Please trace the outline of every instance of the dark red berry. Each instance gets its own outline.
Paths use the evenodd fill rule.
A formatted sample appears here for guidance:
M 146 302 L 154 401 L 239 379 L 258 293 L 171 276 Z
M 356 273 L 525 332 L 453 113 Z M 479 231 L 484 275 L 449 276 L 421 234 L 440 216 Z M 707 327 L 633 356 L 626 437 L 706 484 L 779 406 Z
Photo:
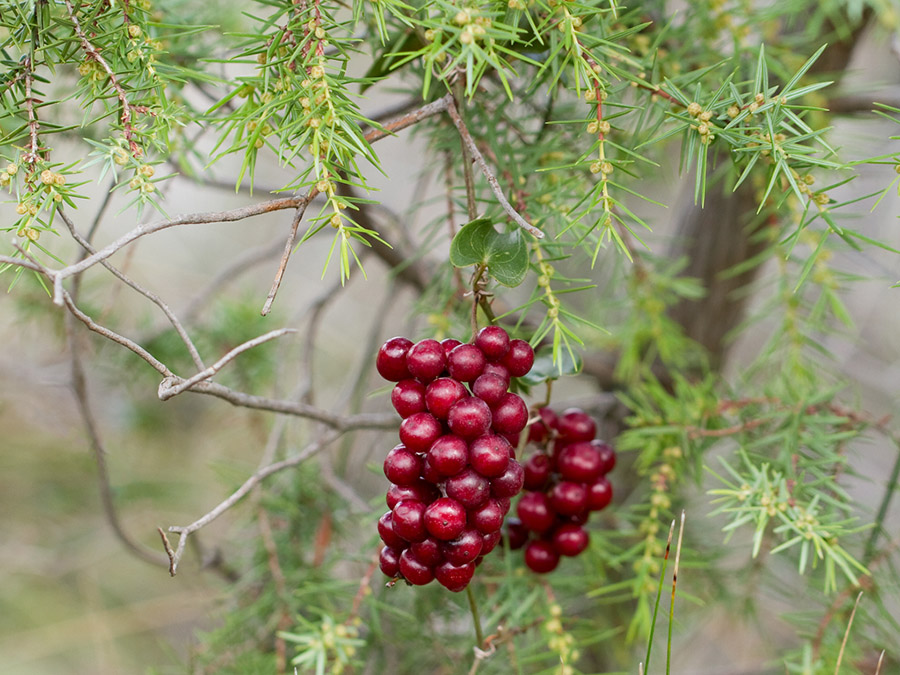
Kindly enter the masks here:
M 612 500 L 613 494 L 612 486 L 605 477 L 600 477 L 596 482 L 588 487 L 588 493 L 587 506 L 589 510 L 594 511 L 600 510 L 609 505 Z
M 408 546 L 408 543 L 400 537 L 393 531 L 392 522 L 392 512 L 388 511 L 380 517 L 377 527 L 379 535 L 386 546 L 399 550 Z
M 498 476 L 504 473 L 510 461 L 510 444 L 500 436 L 488 434 L 474 439 L 469 446 L 469 463 L 473 469 L 484 476 L 491 478 Z
M 482 374 L 489 374 L 499 376 L 505 383 L 505 387 L 509 388 L 511 377 L 507 368 L 499 363 L 492 363 L 488 362 L 484 367 Z
M 534 455 L 525 462 L 524 467 L 524 488 L 527 490 L 542 490 L 547 483 L 553 470 L 553 463 L 549 455 L 542 453 Z
M 509 444 L 511 448 L 510 455 L 513 458 L 515 458 L 517 449 L 521 440 L 521 430 L 520 432 L 514 433 L 498 434 L 506 439 Z
M 468 563 L 461 565 L 454 565 L 448 562 L 443 562 L 434 569 L 434 574 L 437 581 L 444 587 L 453 592 L 460 592 L 466 588 L 474 575 L 475 567 L 474 563 Z
M 439 564 L 443 561 L 443 554 L 441 548 L 441 543 L 435 539 L 430 537 L 422 541 L 409 545 L 410 552 L 416 559 L 425 565 L 433 567 Z
M 469 397 L 454 404 L 450 409 L 447 420 L 449 428 L 455 434 L 470 439 L 486 434 L 491 426 L 492 419 L 491 410 L 485 402 L 476 397 Z
M 445 489 L 448 496 L 462 504 L 467 509 L 478 508 L 489 498 L 491 486 L 488 479 L 469 467 L 455 476 L 447 479 L 445 483 Z
M 455 379 L 447 377 L 442 377 L 431 382 L 427 387 L 425 394 L 425 403 L 429 412 L 440 420 L 446 420 L 450 409 L 457 402 L 469 396 L 469 392 L 461 382 Z
M 488 326 L 478 331 L 474 341 L 475 346 L 481 350 L 489 361 L 498 361 L 506 355 L 510 347 L 510 340 L 509 336 L 505 330 L 498 326 Z
M 424 516 L 426 509 L 426 504 L 416 500 L 404 500 L 395 505 L 392 511 L 392 523 L 393 531 L 399 536 L 407 541 L 412 542 L 423 541 L 426 537 L 426 531 L 424 521 Z
M 412 485 L 406 486 L 391 485 L 386 494 L 386 501 L 388 508 L 393 509 L 396 504 L 403 500 L 410 499 L 420 501 L 426 504 L 430 504 L 434 499 L 438 498 L 439 494 L 437 488 L 433 485 L 423 481 L 419 481 Z
M 424 513 L 424 526 L 428 533 L 437 539 L 446 541 L 456 538 L 466 526 L 467 517 L 466 508 L 459 502 L 451 498 L 444 497 L 438 499 L 428 506 Z
M 567 481 L 563 481 L 556 484 L 552 489 L 549 496 L 551 506 L 557 512 L 566 515 L 575 515 L 580 513 L 587 508 L 588 500 L 587 490 L 583 484 Z
M 467 523 L 469 526 L 474 527 L 483 534 L 489 534 L 497 531 L 501 528 L 505 514 L 501 506 L 494 499 L 489 499 L 486 503 L 479 507 L 468 512 Z
M 376 359 L 376 369 L 383 378 L 390 381 L 397 382 L 410 377 L 410 373 L 407 367 L 406 360 L 407 353 L 413 344 L 410 340 L 404 337 L 394 337 L 385 342 L 379 350 Z
M 499 529 L 483 535 L 482 539 L 483 543 L 480 555 L 482 557 L 493 551 L 493 550 L 502 538 L 502 534 Z
M 528 543 L 525 549 L 524 558 L 526 565 L 533 571 L 537 573 L 548 573 L 555 569 L 559 562 L 559 554 L 556 552 L 551 543 L 541 540 L 536 540 Z
M 570 556 L 576 556 L 583 552 L 589 545 L 589 535 L 580 525 L 574 524 L 564 524 L 555 529 L 551 539 L 553 547 L 559 555 Z
M 511 550 L 516 550 L 525 545 L 529 538 L 529 530 L 518 518 L 511 518 L 506 521 L 505 531 L 509 542 L 509 546 Z
M 407 353 L 406 364 L 410 373 L 424 382 L 432 380 L 440 376 L 445 369 L 447 364 L 443 348 L 435 339 L 424 339 L 412 346 Z
M 527 407 L 522 399 L 517 394 L 511 393 L 507 393 L 502 398 L 498 405 L 493 408 L 491 412 L 493 429 L 499 433 L 508 434 L 515 433 L 519 433 L 526 427 L 528 416 L 528 412 Z
M 439 342 L 444 350 L 445 356 L 449 357 L 449 353 L 456 347 L 463 343 L 459 342 L 461 341 L 451 338 L 447 338 Z
M 430 484 L 436 484 L 442 482 L 445 476 L 438 471 L 430 460 L 426 453 L 424 461 L 421 464 L 421 470 L 420 475 L 421 479 Z
M 381 549 L 379 557 L 379 565 L 382 572 L 387 576 L 392 578 L 398 576 L 401 552 L 402 551 L 386 546 Z
M 400 572 L 407 581 L 414 585 L 425 585 L 431 582 L 434 578 L 432 568 L 416 558 L 409 548 L 401 552 L 399 564 Z
M 596 438 L 591 444 L 597 451 L 600 457 L 601 468 L 600 469 L 600 474 L 605 475 L 614 469 L 616 462 L 616 454 L 613 448 L 607 443 Z
M 485 367 L 486 361 L 484 354 L 475 345 L 469 344 L 461 344 L 450 352 L 447 358 L 448 364 L 448 371 L 452 377 L 463 382 L 472 382 L 481 375 Z
M 393 389 L 391 395 L 391 403 L 395 409 L 402 418 L 406 418 L 418 412 L 422 412 L 426 410 L 425 394 L 426 390 L 425 385 L 413 378 L 410 378 L 399 381 Z
M 511 500 L 508 498 L 501 498 L 495 497 L 495 500 L 499 505 L 504 516 L 508 513 L 511 507 Z
M 442 548 L 445 560 L 455 565 L 462 565 L 474 561 L 481 552 L 483 545 L 483 535 L 473 528 L 467 528 L 461 532 L 459 536 L 452 540 L 443 543 Z
M 419 480 L 422 463 L 420 458 L 401 444 L 393 448 L 387 455 L 383 464 L 383 470 L 386 477 L 393 483 L 401 486 L 413 484 Z
M 506 469 L 503 474 L 490 480 L 491 490 L 491 495 L 496 498 L 511 498 L 518 494 L 522 489 L 524 480 L 524 472 L 522 466 L 515 459 L 511 458 Z
M 567 409 L 558 419 L 557 424 L 557 429 L 559 434 L 562 439 L 568 442 L 587 441 L 594 439 L 596 432 L 596 426 L 592 418 L 581 410 L 576 408 Z
M 534 361 L 534 352 L 531 346 L 523 340 L 515 339 L 509 343 L 509 349 L 500 362 L 508 369 L 511 376 L 516 377 L 521 377 L 527 374 L 532 368 Z
M 421 412 L 412 415 L 401 422 L 399 433 L 401 442 L 412 452 L 426 452 L 435 441 L 442 435 L 443 431 L 440 421 L 429 413 Z
M 556 515 L 546 495 L 540 492 L 526 492 L 519 501 L 517 507 L 517 514 L 524 526 L 535 532 L 542 533 L 550 529 L 554 523 Z
M 491 407 L 498 405 L 503 397 L 507 393 L 508 383 L 501 376 L 491 373 L 483 374 L 476 379 L 472 385 L 472 393 L 483 400 Z
M 464 469 L 468 463 L 468 445 L 464 439 L 458 436 L 449 434 L 440 437 L 433 443 L 426 456 L 428 462 L 441 474 L 445 477 L 454 476 Z
M 570 444 L 559 452 L 556 464 L 558 471 L 564 480 L 585 483 L 592 483 L 601 475 L 602 463 L 600 454 L 594 446 L 590 443 L 582 441 Z

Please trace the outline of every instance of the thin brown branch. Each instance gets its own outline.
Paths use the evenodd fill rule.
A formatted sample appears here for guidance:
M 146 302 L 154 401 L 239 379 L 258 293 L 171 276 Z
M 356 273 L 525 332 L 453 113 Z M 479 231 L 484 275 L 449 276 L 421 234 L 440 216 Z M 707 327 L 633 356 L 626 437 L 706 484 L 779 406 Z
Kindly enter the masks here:
M 261 311 L 261 315 L 266 316 L 270 311 L 276 295 L 279 289 L 292 251 L 295 245 L 299 226 L 308 205 L 319 192 L 316 188 L 312 186 L 296 210 L 293 218 L 289 235 L 285 244 L 281 260 L 271 287 L 263 307 Z
M 386 137 L 392 135 L 396 132 L 411 126 L 427 118 L 438 114 L 448 109 L 452 102 L 452 97 L 448 94 L 440 99 L 425 105 L 413 111 L 408 113 L 397 119 L 384 125 L 380 128 L 369 131 L 365 136 L 365 140 L 371 144 Z
M 39 152 L 40 151 L 38 134 L 40 125 L 35 110 L 35 103 L 39 102 L 34 98 L 32 88 L 34 79 L 33 64 L 31 56 L 26 56 L 23 61 L 24 73 L 23 77 L 25 93 L 23 104 L 26 110 L 28 119 L 29 139 L 28 151 L 23 156 L 24 162 L 33 165 L 40 159 Z

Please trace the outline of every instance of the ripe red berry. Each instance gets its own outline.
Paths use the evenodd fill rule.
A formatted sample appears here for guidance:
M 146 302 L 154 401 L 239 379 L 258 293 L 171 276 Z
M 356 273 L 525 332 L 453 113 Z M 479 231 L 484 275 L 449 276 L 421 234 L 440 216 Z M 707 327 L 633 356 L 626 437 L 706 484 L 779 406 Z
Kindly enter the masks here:
M 454 476 L 463 470 L 468 465 L 468 445 L 464 439 L 455 435 L 449 434 L 440 437 L 432 444 L 426 456 L 426 460 L 444 477 Z
M 508 369 L 511 376 L 516 377 L 521 377 L 527 374 L 532 368 L 534 361 L 534 352 L 531 346 L 523 340 L 515 339 L 509 343 L 509 350 L 499 362 Z
M 431 582 L 434 578 L 432 568 L 416 558 L 409 548 L 401 552 L 399 564 L 400 572 L 409 583 L 415 585 L 425 585 Z
M 524 559 L 527 566 L 536 573 L 548 573 L 555 569 L 559 562 L 559 555 L 553 547 L 551 543 L 541 540 L 536 540 L 528 543 L 525 549 Z
M 401 501 L 408 499 L 420 501 L 426 504 L 429 504 L 440 495 L 437 489 L 434 485 L 421 481 L 417 481 L 416 483 L 406 486 L 391 485 L 386 494 L 386 501 L 388 508 L 392 509 Z
M 461 565 L 457 565 L 447 562 L 443 562 L 434 569 L 434 574 L 437 581 L 444 587 L 453 592 L 460 592 L 466 588 L 474 575 L 475 567 L 474 563 L 468 563 Z
M 483 535 L 473 528 L 466 528 L 455 539 L 443 543 L 442 548 L 445 560 L 455 565 L 462 565 L 474 561 L 479 555 L 483 547 Z
M 587 509 L 588 499 L 587 490 L 583 484 L 567 481 L 563 481 L 556 484 L 552 489 L 549 496 L 551 506 L 555 511 L 564 515 L 576 515 Z
M 384 379 L 396 382 L 411 377 L 406 362 L 406 357 L 409 350 L 413 345 L 412 341 L 404 337 L 394 337 L 385 342 L 379 350 L 376 359 L 376 369 Z
M 388 511 L 380 517 L 377 527 L 379 535 L 386 546 L 400 550 L 408 546 L 408 543 L 397 535 L 393 530 L 392 523 L 392 512 Z
M 449 377 L 443 377 L 430 382 L 425 392 L 425 404 L 429 412 L 440 420 L 446 420 L 450 409 L 457 402 L 469 396 L 469 392 L 461 382 Z
M 581 410 L 576 408 L 567 409 L 558 419 L 557 424 L 557 429 L 559 434 L 562 439 L 568 442 L 587 441 L 591 441 L 596 436 L 596 426 L 592 418 Z
M 393 389 L 391 395 L 391 403 L 395 409 L 402 418 L 406 418 L 418 412 L 422 412 L 426 410 L 426 402 L 425 397 L 426 389 L 424 385 L 416 379 L 408 378 L 398 382 Z
M 496 432 L 506 434 L 519 433 L 525 428 L 528 417 L 527 407 L 522 399 L 517 394 L 511 393 L 507 393 L 502 398 L 498 405 L 493 408 L 491 412 L 492 416 L 492 426 Z
M 381 549 L 379 557 L 379 565 L 382 572 L 389 577 L 395 577 L 399 574 L 400 550 L 387 546 Z
M 499 363 L 493 363 L 489 362 L 484 367 L 482 374 L 489 374 L 498 376 L 503 380 L 507 389 L 509 388 L 511 377 L 507 368 Z
M 496 498 L 505 499 L 510 499 L 516 495 L 522 490 L 524 479 L 524 472 L 521 464 L 511 458 L 506 469 L 503 474 L 490 480 L 491 490 L 491 495 Z
M 595 439 L 590 443 L 597 451 L 600 457 L 601 462 L 600 474 L 605 475 L 611 471 L 612 471 L 616 464 L 616 454 L 613 448 L 607 443 L 599 439 Z
M 510 550 L 516 550 L 523 547 L 528 540 L 529 536 L 529 530 L 518 518 L 509 518 L 506 522 L 505 533 L 509 543 Z
M 467 509 L 478 508 L 490 497 L 490 485 L 489 480 L 469 467 L 455 476 L 447 479 L 445 483 L 445 489 L 448 496 L 462 504 Z
M 491 407 L 498 405 L 507 392 L 508 383 L 499 375 L 490 373 L 480 375 L 472 385 L 472 393 L 486 402 Z
M 424 461 L 421 462 L 421 469 L 420 476 L 423 481 L 435 485 L 443 481 L 444 477 L 433 465 L 426 453 Z
M 600 477 L 596 482 L 588 487 L 588 493 L 587 506 L 589 510 L 594 511 L 601 510 L 610 504 L 612 500 L 613 494 L 612 486 L 605 477 Z
M 524 488 L 527 490 L 542 490 L 549 480 L 551 474 L 553 469 L 553 463 L 551 457 L 543 453 L 532 455 L 524 465 Z
M 443 347 L 434 339 L 425 339 L 417 343 L 410 348 L 406 357 L 406 364 L 410 373 L 424 382 L 432 380 L 440 376 L 447 366 L 446 358 Z
M 448 371 L 452 377 L 463 382 L 472 382 L 480 376 L 485 368 L 486 360 L 482 352 L 475 346 L 471 344 L 461 344 L 452 350 L 447 358 L 448 362 Z
M 433 567 L 439 564 L 443 561 L 443 554 L 441 548 L 441 543 L 436 539 L 429 537 L 423 541 L 411 544 L 408 548 L 410 549 L 412 555 L 419 561 L 425 565 Z
M 524 526 L 535 532 L 542 533 L 550 529 L 554 524 L 556 515 L 546 495 L 540 492 L 526 492 L 521 498 L 517 506 L 517 514 Z
M 463 343 L 459 342 L 461 341 L 451 338 L 447 338 L 440 341 L 442 347 L 446 356 L 449 357 L 449 353 L 456 347 Z
M 500 530 L 503 520 L 505 514 L 500 504 L 495 499 L 489 499 L 485 504 L 468 512 L 467 521 L 468 525 L 475 528 L 483 534 L 489 534 Z
M 401 442 L 412 452 L 426 452 L 435 441 L 442 435 L 443 431 L 440 421 L 429 413 L 421 412 L 412 415 L 401 422 L 399 433 Z
M 424 516 L 426 509 L 426 504 L 416 500 L 404 500 L 395 505 L 392 511 L 392 526 L 395 533 L 406 541 L 412 542 L 423 541 L 426 537 L 426 531 L 424 521 Z
M 478 331 L 475 338 L 474 343 L 485 355 L 488 360 L 493 361 L 498 361 L 504 357 L 509 350 L 510 342 L 509 336 L 505 330 L 498 326 L 487 326 Z
M 490 428 L 492 420 L 491 411 L 487 404 L 477 397 L 469 397 L 454 404 L 449 411 L 447 421 L 450 430 L 455 434 L 467 439 L 471 439 L 486 434 Z
M 479 557 L 483 557 L 492 551 L 502 538 L 502 534 L 499 529 L 490 533 L 482 535 L 482 539 L 483 543 L 480 555 Z
M 581 441 L 570 444 L 560 451 L 556 464 L 559 472 L 563 479 L 583 483 L 591 483 L 601 475 L 602 463 L 601 455 L 591 443 Z
M 422 467 L 422 460 L 402 444 L 393 448 L 387 455 L 383 464 L 383 470 L 385 475 L 392 483 L 403 486 L 412 484 L 418 481 Z
M 473 469 L 484 476 L 491 478 L 499 476 L 505 472 L 510 461 L 510 444 L 500 436 L 488 434 L 474 439 L 469 446 L 469 462 Z
M 424 513 L 424 526 L 428 533 L 437 539 L 446 541 L 456 538 L 466 526 L 467 516 L 465 507 L 459 502 L 451 498 L 444 497 L 438 499 L 428 506 Z
M 572 524 L 563 524 L 554 530 L 551 541 L 554 549 L 561 555 L 568 556 L 576 556 L 583 552 L 589 545 L 589 535 L 580 525 Z

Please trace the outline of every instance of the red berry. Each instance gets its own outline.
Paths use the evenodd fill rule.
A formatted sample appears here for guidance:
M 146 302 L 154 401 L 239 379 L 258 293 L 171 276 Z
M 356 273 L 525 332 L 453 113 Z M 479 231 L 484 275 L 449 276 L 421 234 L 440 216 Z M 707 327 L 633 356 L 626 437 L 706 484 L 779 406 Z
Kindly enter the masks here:
M 495 500 L 499 505 L 504 516 L 508 513 L 511 507 L 511 500 L 508 498 L 494 497 Z
M 527 423 L 528 415 L 527 407 L 522 399 L 517 394 L 511 393 L 507 393 L 502 398 L 499 404 L 492 409 L 492 425 L 495 431 L 506 434 L 519 433 L 524 429 Z
M 421 380 L 427 382 L 440 376 L 445 369 L 447 364 L 443 348 L 435 339 L 425 339 L 417 343 L 410 348 L 406 357 L 406 364 L 410 373 Z
M 467 528 L 461 532 L 459 536 L 453 540 L 444 542 L 442 548 L 445 560 L 455 565 L 462 565 L 474 561 L 481 552 L 483 545 L 483 535 L 473 528 Z
M 467 509 L 478 508 L 490 497 L 490 484 L 486 478 L 469 467 L 455 476 L 448 478 L 445 484 L 445 489 L 448 496 L 462 504 Z
M 484 367 L 483 374 L 492 374 L 501 377 L 504 381 L 508 390 L 511 378 L 509 371 L 506 367 L 498 363 L 487 363 Z
M 469 462 L 473 469 L 484 476 L 491 478 L 498 476 L 504 473 L 510 461 L 510 444 L 502 437 L 488 434 L 477 438 L 469 444 Z
M 436 500 L 424 510 L 424 526 L 428 533 L 437 539 L 446 541 L 456 538 L 466 526 L 467 516 L 465 507 L 459 502 L 451 498 L 444 497 Z
M 394 337 L 385 342 L 379 350 L 376 359 L 376 368 L 381 376 L 386 380 L 398 382 L 411 376 L 406 364 L 406 356 L 413 343 L 405 337 Z
M 449 434 L 440 437 L 432 444 L 426 456 L 426 460 L 443 476 L 447 477 L 456 475 L 466 467 L 468 462 L 468 444 L 459 436 Z
M 542 490 L 548 481 L 552 472 L 553 464 L 551 457 L 543 453 L 539 453 L 532 456 L 524 465 L 524 488 L 528 490 Z
M 399 381 L 393 389 L 391 395 L 391 403 L 395 409 L 402 418 L 406 418 L 418 412 L 422 412 L 426 410 L 426 406 L 425 395 L 426 389 L 424 385 L 416 379 L 409 378 Z
M 412 484 L 418 481 L 422 465 L 422 460 L 402 444 L 393 448 L 387 455 L 383 464 L 383 470 L 385 475 L 392 483 L 403 486 Z
M 481 350 L 489 361 L 498 361 L 504 357 L 509 350 L 510 344 L 510 340 L 509 336 L 505 330 L 498 326 L 488 326 L 478 331 L 474 341 L 475 346 Z
M 446 420 L 450 409 L 457 402 L 469 396 L 469 392 L 461 382 L 449 377 L 442 377 L 431 382 L 428 386 L 425 393 L 425 403 L 429 412 L 440 420 Z
M 399 433 L 401 442 L 412 452 L 426 452 L 435 441 L 442 435 L 443 431 L 440 421 L 429 413 L 421 412 L 412 415 L 401 422 Z
M 391 485 L 386 494 L 386 501 L 388 508 L 393 509 L 397 503 L 407 499 L 417 500 L 429 505 L 434 500 L 440 495 L 437 489 L 434 485 L 422 481 L 418 481 L 412 485 L 406 486 Z
M 508 499 L 513 497 L 522 490 L 524 479 L 524 472 L 522 466 L 515 459 L 511 458 L 506 469 L 503 474 L 490 480 L 491 490 L 491 495 L 496 498 L 503 498 Z
M 395 505 L 392 511 L 392 523 L 393 531 L 399 536 L 407 541 L 412 542 L 423 541 L 426 537 L 424 518 L 426 504 L 416 500 L 404 500 Z
M 572 408 L 567 410 L 558 418 L 557 427 L 558 432 L 561 438 L 568 442 L 585 441 L 590 441 L 595 438 L 596 430 L 596 426 L 592 418 L 581 410 L 576 408 Z
M 555 569 L 559 562 L 559 555 L 548 541 L 536 540 L 528 543 L 525 549 L 524 559 L 527 566 L 536 573 L 548 573 Z
M 563 481 L 556 484 L 552 489 L 549 496 L 551 506 L 557 512 L 566 515 L 577 515 L 586 509 L 588 502 L 587 490 L 583 484 L 567 481 Z
M 379 565 L 382 572 L 387 576 L 392 578 L 398 576 L 401 552 L 391 547 L 386 546 L 381 549 L 379 557 Z
M 433 567 L 439 564 L 443 561 L 443 554 L 441 550 L 441 543 L 437 540 L 430 537 L 421 542 L 414 543 L 408 546 L 412 555 L 419 561 L 425 565 Z
M 612 471 L 616 464 L 616 454 L 613 448 L 607 443 L 598 439 L 596 439 L 590 443 L 596 449 L 600 456 L 601 462 L 600 474 L 605 475 L 611 471 Z
M 448 562 L 444 562 L 436 567 L 434 570 L 435 579 L 444 587 L 453 592 L 460 592 L 466 588 L 474 575 L 475 567 L 474 563 L 468 563 L 461 565 L 454 565 Z
M 470 397 L 457 402 L 450 408 L 447 420 L 449 428 L 455 434 L 470 439 L 486 434 L 490 428 L 492 419 L 491 410 L 485 402 L 476 397 Z
M 493 551 L 493 550 L 502 538 L 502 534 L 499 529 L 495 531 L 482 536 L 483 543 L 480 555 L 482 557 Z
M 435 578 L 431 567 L 425 564 L 414 556 L 409 548 L 401 553 L 399 564 L 400 572 L 407 581 L 414 585 L 425 585 L 429 583 Z
M 612 486 L 605 477 L 600 477 L 596 482 L 588 487 L 588 493 L 587 506 L 589 510 L 594 511 L 601 510 L 610 504 L 612 500 L 613 494 Z
M 507 393 L 508 383 L 499 375 L 490 373 L 480 375 L 472 385 L 472 393 L 483 400 L 491 407 L 498 405 L 505 394 Z
M 511 518 L 506 520 L 506 536 L 509 542 L 509 546 L 511 550 L 516 550 L 523 547 L 529 538 L 529 530 L 518 518 Z
M 514 433 L 498 434 L 507 440 L 511 447 L 510 457 L 515 458 L 517 449 L 521 440 L 521 430 L 520 432 Z
M 602 463 L 601 455 L 591 443 L 585 442 L 576 442 L 569 445 L 560 451 L 556 462 L 557 468 L 563 479 L 583 483 L 591 483 L 601 475 Z
M 380 517 L 377 527 L 379 535 L 386 546 L 399 550 L 406 548 L 409 544 L 395 533 L 392 526 L 392 512 L 388 511 Z
M 581 526 L 574 524 L 563 524 L 554 531 L 552 537 L 552 545 L 558 554 L 568 556 L 577 556 L 587 548 L 589 544 L 589 535 Z
M 489 499 L 486 503 L 479 507 L 468 512 L 467 521 L 468 525 L 475 528 L 483 534 L 488 534 L 499 531 L 502 525 L 504 516 L 504 512 L 500 504 L 495 499 Z
M 556 515 L 547 496 L 540 492 L 526 492 L 519 501 L 517 507 L 517 514 L 524 526 L 533 531 L 540 533 L 547 531 L 554 524 Z
M 459 342 L 461 341 L 451 338 L 447 338 L 439 342 L 444 350 L 445 356 L 449 357 L 449 353 L 456 347 L 463 343 Z
M 452 377 L 463 382 L 472 382 L 481 375 L 485 367 L 486 361 L 484 354 L 474 345 L 470 344 L 461 344 L 452 350 L 447 358 L 449 372 Z
M 424 461 L 421 462 L 421 469 L 420 476 L 423 481 L 435 485 L 443 481 L 444 477 L 434 466 L 426 453 Z
M 534 352 L 531 346 L 525 341 L 518 339 L 514 339 L 509 344 L 509 350 L 500 362 L 503 365 L 508 369 L 511 376 L 516 377 L 521 377 L 527 374 L 532 368 L 534 361 Z

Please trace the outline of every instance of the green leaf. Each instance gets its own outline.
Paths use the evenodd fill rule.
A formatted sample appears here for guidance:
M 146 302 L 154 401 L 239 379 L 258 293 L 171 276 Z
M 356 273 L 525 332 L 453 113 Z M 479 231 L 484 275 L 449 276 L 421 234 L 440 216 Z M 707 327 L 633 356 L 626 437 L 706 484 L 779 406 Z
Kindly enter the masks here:
M 490 276 L 503 286 L 514 287 L 522 283 L 529 269 L 529 259 L 527 247 L 520 230 L 516 229 L 508 233 L 500 233 L 496 231 L 491 220 L 487 218 L 479 218 L 464 225 L 451 242 L 450 261 L 455 267 L 466 267 L 472 265 L 485 265 Z
M 535 357 L 534 364 L 528 374 L 519 378 L 520 381 L 530 386 L 534 386 L 549 380 L 557 379 L 563 376 L 571 375 L 579 373 L 583 366 L 582 358 L 576 352 L 565 349 L 560 350 L 558 362 L 554 363 L 552 347 L 548 346 L 539 350 Z

